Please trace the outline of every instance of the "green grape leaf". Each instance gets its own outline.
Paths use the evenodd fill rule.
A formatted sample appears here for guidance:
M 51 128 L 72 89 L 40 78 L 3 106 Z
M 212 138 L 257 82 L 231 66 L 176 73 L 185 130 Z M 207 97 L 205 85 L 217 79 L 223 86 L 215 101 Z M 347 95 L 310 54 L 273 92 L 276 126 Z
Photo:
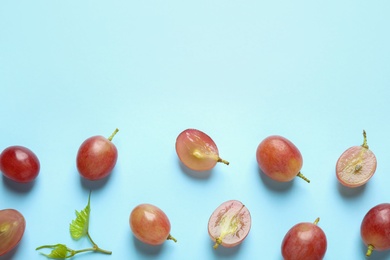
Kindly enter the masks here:
M 90 208 L 90 198 L 91 192 L 89 195 L 88 202 L 87 206 L 81 211 L 80 212 L 76 210 L 75 212 L 76 214 L 76 219 L 72 220 L 71 224 L 70 225 L 70 231 L 72 238 L 77 240 L 84 236 L 88 233 L 89 224 Z
M 49 258 L 54 259 L 64 259 L 69 257 L 68 254 L 68 248 L 63 244 L 55 244 L 57 245 L 47 246 L 43 246 L 36 249 L 39 250 L 37 249 L 48 248 L 53 248 L 53 249 L 50 254 L 46 254 L 42 253 L 41 254 Z

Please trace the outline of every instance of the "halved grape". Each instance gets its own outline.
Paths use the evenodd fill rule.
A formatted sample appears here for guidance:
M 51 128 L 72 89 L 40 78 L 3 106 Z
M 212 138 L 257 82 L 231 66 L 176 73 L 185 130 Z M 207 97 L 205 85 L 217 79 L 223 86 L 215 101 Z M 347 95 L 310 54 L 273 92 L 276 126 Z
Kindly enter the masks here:
M 230 200 L 221 204 L 212 214 L 209 219 L 208 226 L 208 232 L 210 237 L 215 243 L 213 247 L 216 249 L 220 245 L 227 247 L 233 247 L 243 242 L 243 241 L 247 236 L 250 230 L 251 226 L 251 216 L 249 211 L 240 201 L 234 200 Z
M 373 250 L 382 251 L 390 249 L 390 203 L 383 203 L 375 206 L 368 211 L 364 217 L 361 224 L 361 236 L 364 243 L 367 247 L 367 251 L 366 256 L 370 256 Z
M 362 146 L 353 146 L 346 150 L 339 158 L 336 164 L 336 175 L 339 182 L 343 185 L 347 187 L 358 187 L 367 183 L 374 174 L 376 170 L 377 162 L 375 154 L 370 150 L 367 144 L 366 132 L 363 129 L 363 134 L 364 140 Z
M 1 256 L 7 253 L 17 246 L 22 238 L 25 230 L 26 224 L 25 220 L 22 214 L 18 211 L 14 209 L 5 209 L 0 211 L 0 256 Z
M 228 165 L 230 162 L 224 160 L 219 157 L 219 152 L 217 147 L 215 143 L 208 135 L 203 132 L 199 130 L 193 129 L 186 129 L 177 136 L 176 143 L 176 151 L 179 158 L 182 163 L 189 168 L 196 171 L 204 171 L 212 169 L 218 161 L 224 163 Z

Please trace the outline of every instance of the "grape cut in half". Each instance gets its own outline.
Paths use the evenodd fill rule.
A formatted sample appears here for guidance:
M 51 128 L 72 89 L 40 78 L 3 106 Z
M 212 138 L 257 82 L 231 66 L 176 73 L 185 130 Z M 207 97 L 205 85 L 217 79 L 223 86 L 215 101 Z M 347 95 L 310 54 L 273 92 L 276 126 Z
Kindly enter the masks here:
M 370 256 L 374 250 L 381 251 L 390 250 L 390 203 L 383 203 L 375 206 L 368 211 L 364 217 L 362 221 L 360 230 L 362 239 L 367 248 L 366 256 Z
M 177 136 L 176 143 L 176 151 L 179 158 L 182 163 L 189 168 L 196 171 L 206 171 L 211 169 L 219 162 L 229 165 L 229 162 L 224 160 L 219 157 L 219 152 L 217 147 L 215 143 L 208 135 L 203 132 L 199 130 L 193 129 L 186 129 Z
M 247 236 L 251 228 L 251 216 L 249 211 L 240 201 L 234 200 L 230 200 L 221 204 L 212 214 L 209 219 L 208 226 L 208 232 L 210 237 L 215 243 L 213 247 L 215 249 L 217 249 L 219 245 L 230 248 L 236 246 L 241 243 Z
M 368 182 L 370 178 L 374 175 L 377 166 L 377 162 L 375 154 L 368 148 L 367 141 L 366 133 L 363 129 L 363 134 L 364 140 L 362 146 L 353 146 L 346 150 L 339 158 L 336 164 L 336 175 L 339 182 L 344 186 L 353 188 L 361 186 Z
M 0 211 L 0 256 L 1 256 L 9 252 L 18 245 L 23 236 L 25 230 L 26 224 L 25 219 L 22 214 L 18 211 L 14 209 L 5 209 Z

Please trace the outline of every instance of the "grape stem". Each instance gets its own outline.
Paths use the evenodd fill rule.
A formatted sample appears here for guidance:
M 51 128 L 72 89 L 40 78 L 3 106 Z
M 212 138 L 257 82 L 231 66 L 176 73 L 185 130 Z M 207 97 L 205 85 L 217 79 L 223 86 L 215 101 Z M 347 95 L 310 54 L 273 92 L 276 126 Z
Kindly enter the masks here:
M 367 138 L 365 130 L 363 130 L 363 139 L 364 137 L 363 144 L 361 146 L 367 149 L 369 149 L 369 147 L 367 143 Z
M 117 127 L 112 134 L 110 134 L 112 135 L 107 138 L 109 139 L 107 140 L 112 141 L 113 138 L 119 130 Z
M 366 254 L 367 257 L 371 256 L 372 253 L 374 249 L 374 247 L 371 243 L 370 245 L 369 243 Z
M 306 181 L 308 183 L 310 183 L 310 180 L 304 176 L 300 171 L 297 175 L 299 177 Z
M 221 162 L 227 165 L 229 165 L 229 162 L 219 157 L 217 162 Z
M 176 240 L 173 236 L 172 237 L 170 233 L 167 238 L 167 240 L 173 240 L 176 244 L 177 240 L 177 238 Z
M 320 219 L 321 218 L 317 217 L 314 222 L 315 225 L 317 225 L 320 220 Z

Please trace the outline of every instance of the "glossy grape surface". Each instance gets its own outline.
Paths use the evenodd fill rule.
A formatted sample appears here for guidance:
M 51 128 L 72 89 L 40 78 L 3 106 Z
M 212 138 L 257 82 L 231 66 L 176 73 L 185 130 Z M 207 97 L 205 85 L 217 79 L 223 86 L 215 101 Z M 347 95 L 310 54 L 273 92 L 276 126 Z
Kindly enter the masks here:
M 24 183 L 33 181 L 38 175 L 40 170 L 40 163 L 38 157 L 29 149 L 25 147 L 21 146 L 10 146 L 3 151 L 0 155 L 0 171 L 8 178 L 16 182 Z
M 0 256 L 4 255 L 10 251 L 18 245 L 24 234 L 26 223 L 24 218 L 22 214 L 16 210 L 12 209 L 5 209 L 0 211 Z
M 364 217 L 361 224 L 361 236 L 364 243 L 368 248 L 366 256 L 370 256 L 373 250 L 383 251 L 390 249 L 390 203 L 384 203 L 377 205 L 369 210 Z
M 377 166 L 377 162 L 375 154 L 370 150 L 367 144 L 366 135 L 365 131 L 363 131 L 364 140 L 363 145 L 359 146 L 355 146 L 351 147 L 341 154 L 336 164 L 336 175 L 339 182 L 343 185 L 347 187 L 358 187 L 363 185 L 368 182 L 370 178 L 374 175 Z
M 225 247 L 233 247 L 243 242 L 243 241 L 248 235 L 251 228 L 251 216 L 249 211 L 240 201 L 234 200 L 230 200 L 223 203 L 218 207 L 215 210 L 212 214 L 209 219 L 208 226 L 208 232 L 211 239 L 215 242 L 214 249 L 218 248 L 219 244 Z
M 305 222 L 294 225 L 286 234 L 282 242 L 281 249 L 284 260 L 319 260 L 323 259 L 327 249 L 327 241 L 326 236 L 322 229 L 317 226 L 318 218 L 315 223 L 311 223 Z
M 218 149 L 215 143 L 208 135 L 201 131 L 194 129 L 187 129 L 179 134 L 176 140 L 176 151 L 179 158 L 182 163 L 189 168 L 196 171 L 204 171 L 212 169 L 218 162 L 222 162 L 226 164 L 230 163 L 220 158 Z
M 166 214 L 159 208 L 153 205 L 149 204 L 140 204 L 133 209 L 130 215 L 129 221 L 130 227 L 133 233 L 136 238 L 144 243 L 151 245 L 159 245 L 163 243 L 167 240 L 174 240 L 176 243 L 176 239 L 170 235 L 171 225 L 169 220 Z
M 287 182 L 293 180 L 297 175 L 309 182 L 300 172 L 303 164 L 303 159 L 301 154 L 297 147 L 293 143 L 287 139 L 281 136 L 274 135 L 266 138 L 259 144 L 256 153 L 256 158 L 259 166 L 263 173 L 272 179 L 281 182 Z
M 87 179 L 92 181 L 102 179 L 108 176 L 111 172 L 116 164 L 118 156 L 118 152 L 116 146 L 111 142 L 112 136 L 108 139 L 102 136 L 94 136 L 85 140 L 81 145 L 79 149 L 77 154 L 76 161 L 77 168 L 81 176 Z M 115 131 L 113 135 L 116 133 Z

